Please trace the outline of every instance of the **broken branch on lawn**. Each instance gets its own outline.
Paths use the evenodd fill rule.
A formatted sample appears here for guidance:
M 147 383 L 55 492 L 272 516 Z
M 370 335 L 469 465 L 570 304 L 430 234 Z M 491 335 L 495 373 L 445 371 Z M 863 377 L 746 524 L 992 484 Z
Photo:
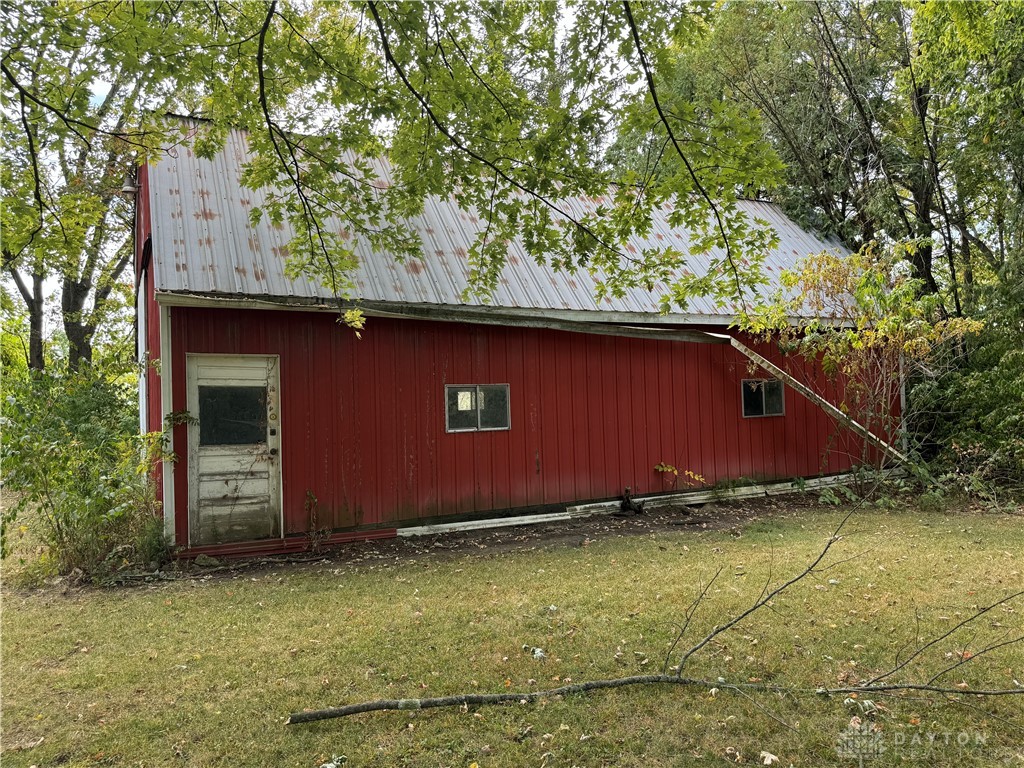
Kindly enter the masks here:
M 600 690 L 646 684 L 678 684 L 711 687 L 715 685 L 706 681 L 681 678 L 675 675 L 660 674 L 591 681 L 542 691 L 517 693 L 469 694 L 420 699 L 396 699 L 372 701 L 337 707 L 293 713 L 286 719 L 286 724 L 295 724 L 343 717 L 366 712 L 396 710 L 416 710 L 443 707 L 476 706 L 509 703 L 527 703 L 542 699 Z
M 512 693 L 478 694 L 460 694 L 443 697 L 416 699 L 384 699 L 316 710 L 308 710 L 290 714 L 284 724 L 299 724 L 339 718 L 368 712 L 389 711 L 409 711 L 436 708 L 463 707 L 515 703 L 524 704 L 562 696 L 639 685 L 679 685 L 710 689 L 723 688 L 727 690 L 811 695 L 892 693 L 902 691 L 920 691 L 959 696 L 993 696 L 1024 695 L 1024 688 L 996 689 L 949 688 L 924 684 L 902 683 L 871 686 L 851 686 L 831 689 L 790 688 L 785 686 L 754 683 L 723 683 L 706 679 L 684 678 L 674 675 L 660 674 L 597 680 L 539 691 Z

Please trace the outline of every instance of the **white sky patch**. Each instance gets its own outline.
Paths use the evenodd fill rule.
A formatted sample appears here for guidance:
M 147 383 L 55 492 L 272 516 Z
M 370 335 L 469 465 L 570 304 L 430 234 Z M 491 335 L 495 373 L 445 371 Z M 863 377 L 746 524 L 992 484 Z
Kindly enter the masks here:
M 103 101 L 111 90 L 112 84 L 106 81 L 96 78 L 90 84 L 89 89 L 92 95 L 90 97 L 90 105 L 97 108 Z

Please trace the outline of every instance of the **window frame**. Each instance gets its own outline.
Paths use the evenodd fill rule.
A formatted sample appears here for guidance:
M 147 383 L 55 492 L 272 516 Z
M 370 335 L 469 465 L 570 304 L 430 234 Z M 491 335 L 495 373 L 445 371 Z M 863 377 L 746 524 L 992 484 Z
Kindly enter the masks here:
M 752 418 L 753 419 L 761 418 L 782 417 L 786 415 L 786 408 L 785 387 L 782 379 L 772 378 L 750 378 L 741 380 L 741 414 L 744 419 Z M 746 405 L 745 398 L 748 384 L 752 382 L 760 382 L 762 385 L 753 390 L 760 392 L 761 400 L 762 413 L 758 414 L 748 414 L 746 411 Z M 766 392 L 764 384 L 774 382 L 778 383 L 780 390 L 781 411 L 768 413 L 766 407 Z
M 444 384 L 445 424 L 445 432 L 450 434 L 459 433 L 511 431 L 511 408 L 510 387 L 509 383 L 495 383 L 491 384 Z M 504 387 L 506 407 L 506 426 L 498 427 L 484 427 L 480 425 L 481 411 L 479 404 L 483 387 Z M 474 410 L 476 414 L 476 427 L 451 428 L 449 391 L 454 390 L 474 390 Z

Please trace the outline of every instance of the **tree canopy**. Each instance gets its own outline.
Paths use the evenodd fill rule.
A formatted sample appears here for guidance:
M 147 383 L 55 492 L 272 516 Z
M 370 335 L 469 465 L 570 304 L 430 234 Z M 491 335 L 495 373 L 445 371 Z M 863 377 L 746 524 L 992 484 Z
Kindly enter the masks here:
M 772 236 L 734 205 L 740 196 L 766 196 L 812 227 L 836 234 L 854 249 L 875 239 L 886 248 L 901 243 L 917 280 L 952 315 L 1018 306 L 1024 211 L 1024 5 L 1018 2 L 726 4 L 605 0 L 409 2 L 251 0 L 207 3 L 59 0 L 51 3 L 5 4 L 2 25 L 3 257 L 9 321 L 27 323 L 29 365 L 42 368 L 47 285 L 59 284 L 60 317 L 70 368 L 90 359 L 94 337 L 130 304 L 131 202 L 120 190 L 134 167 L 187 140 L 204 156 L 217 151 L 230 128 L 246 129 L 256 159 L 246 168 L 244 183 L 274 190 L 267 205 L 252 215 L 290 221 L 298 234 L 290 248 L 291 267 L 348 296 L 357 239 L 400 259 L 429 258 L 405 222 L 432 195 L 453 196 L 487 222 L 470 253 L 473 295 L 486 298 L 501 277 L 507 241 L 519 237 L 533 256 L 567 270 L 599 269 L 609 276 L 598 291 L 615 295 L 632 286 L 650 287 L 675 309 L 698 295 L 743 307 L 753 295 Z M 708 272 L 689 274 L 683 254 L 669 247 L 632 254 L 622 247 L 626 236 L 650 227 L 649 211 L 668 205 L 672 222 L 695 232 L 691 248 L 713 254 Z M 561 202 L 577 195 L 605 200 L 591 214 L 575 218 Z M 184 136 L 168 112 L 205 118 L 197 134 Z M 388 185 L 376 177 L 380 160 L 391 165 Z M 344 234 L 325 224 L 333 215 L 346 223 Z
M 981 309 L 986 284 L 1003 282 L 1018 270 L 1024 235 L 1024 164 L 1021 126 L 1024 122 L 1024 3 L 851 3 L 795 3 L 780 7 L 758 4 L 729 4 L 718 14 L 711 34 L 688 54 L 685 69 L 694 81 L 692 92 L 734 100 L 758 110 L 766 134 L 786 166 L 786 183 L 779 187 L 777 199 L 806 223 L 837 234 L 853 248 L 872 241 L 913 244 L 906 257 L 927 291 L 941 294 L 948 313 L 961 314 Z
M 706 274 L 686 276 L 661 289 L 668 304 L 710 294 L 722 302 L 742 300 L 759 280 L 758 265 L 773 237 L 734 205 L 740 194 L 773 188 L 781 167 L 750 113 L 720 100 L 694 102 L 667 86 L 680 54 L 708 31 L 713 8 L 686 3 L 514 2 L 389 3 L 383 2 L 99 3 L 64 0 L 55 3 L 5 6 L 2 111 L 7 155 L 5 164 L 4 263 L 34 320 L 41 312 L 43 279 L 56 274 L 62 281 L 64 323 L 75 361 L 82 357 L 128 259 L 120 185 L 128 166 L 182 140 L 160 116 L 170 111 L 206 118 L 201 134 L 190 138 L 201 155 L 217 151 L 230 127 L 247 129 L 256 158 L 245 171 L 245 184 L 273 189 L 269 204 L 252 215 L 291 220 L 298 235 L 291 247 L 292 268 L 325 282 L 339 297 L 349 293 L 356 238 L 399 259 L 421 258 L 420 243 L 403 223 L 430 195 L 449 196 L 478 211 L 487 225 L 471 249 L 472 293 L 486 297 L 500 278 L 507 240 L 521 237 L 531 255 L 567 270 L 602 268 L 610 277 L 599 289 L 614 295 L 633 285 L 656 286 L 682 265 L 682 254 L 670 247 L 632 255 L 621 247 L 628 234 L 647 229 L 652 206 L 671 205 L 673 222 L 691 228 L 698 252 L 724 246 Z M 606 149 L 619 134 L 641 135 L 656 150 L 640 168 L 608 162 Z M 585 217 L 574 217 L 560 201 L 570 196 L 606 196 L 607 202 Z M 373 160 L 389 162 L 393 184 L 379 184 Z M 344 235 L 325 226 L 327 215 L 339 215 L 348 227 Z M 34 330 L 32 364 L 39 367 L 42 353 Z

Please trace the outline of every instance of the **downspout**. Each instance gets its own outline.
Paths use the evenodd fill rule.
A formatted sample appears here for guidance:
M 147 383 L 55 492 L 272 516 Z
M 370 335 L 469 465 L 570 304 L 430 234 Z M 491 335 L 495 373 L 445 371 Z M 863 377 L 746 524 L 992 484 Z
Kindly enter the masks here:
M 831 416 L 887 455 L 893 458 L 902 465 L 908 466 L 912 463 L 905 454 L 846 414 L 837 407 L 776 365 L 734 337 L 725 337 L 720 334 L 708 334 L 722 338 L 728 338 L 731 345 L 754 363 L 786 383 L 799 393 L 820 407 Z

